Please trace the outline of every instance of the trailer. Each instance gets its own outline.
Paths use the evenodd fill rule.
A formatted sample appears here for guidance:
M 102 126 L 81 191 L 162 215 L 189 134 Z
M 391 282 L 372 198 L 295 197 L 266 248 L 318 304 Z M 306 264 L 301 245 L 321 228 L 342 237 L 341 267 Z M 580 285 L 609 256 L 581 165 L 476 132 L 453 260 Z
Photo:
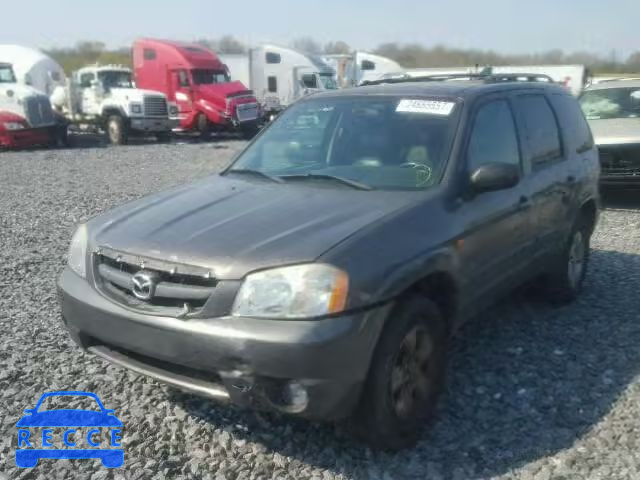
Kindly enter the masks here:
M 266 118 L 271 118 L 283 109 L 297 100 L 309 94 L 319 91 L 337 89 L 335 71 L 318 57 L 304 54 L 293 49 L 270 44 L 264 44 L 249 50 L 246 54 L 220 54 L 219 58 L 226 65 L 231 79 L 239 81 L 249 86 L 255 94 L 258 101 Z

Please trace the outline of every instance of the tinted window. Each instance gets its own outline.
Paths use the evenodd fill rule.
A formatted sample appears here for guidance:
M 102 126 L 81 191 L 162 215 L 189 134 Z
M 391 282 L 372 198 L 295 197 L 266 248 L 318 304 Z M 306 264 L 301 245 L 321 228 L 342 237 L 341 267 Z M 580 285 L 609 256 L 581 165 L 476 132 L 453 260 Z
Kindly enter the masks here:
M 371 61 L 367 60 L 363 60 L 361 63 L 361 69 L 364 70 L 375 70 L 375 63 Z
M 93 80 L 95 80 L 95 75 L 92 73 L 85 73 L 80 76 L 80 85 L 83 87 L 90 87 Z
M 579 153 L 592 148 L 594 144 L 592 134 L 590 128 L 576 99 L 569 95 L 554 94 L 550 97 L 555 110 L 558 115 L 568 149 Z
M 277 92 L 277 78 L 274 76 L 269 76 L 267 80 L 268 80 L 268 91 L 273 93 Z
M 523 95 L 517 99 L 525 124 L 528 141 L 531 151 L 531 162 L 533 166 L 549 162 L 561 157 L 561 147 L 560 136 L 555 116 L 548 102 L 543 95 Z
M 185 70 L 182 70 L 178 71 L 178 77 L 179 85 L 182 87 L 187 87 L 190 85 L 188 75 L 186 71 Z
M 488 103 L 480 108 L 475 118 L 468 148 L 468 166 L 470 172 L 485 164 L 492 163 L 505 163 L 519 165 L 520 161 L 519 150 L 516 129 L 510 107 L 506 100 L 499 100 Z
M 580 102 L 585 115 L 590 120 L 621 118 L 637 118 L 640 114 L 640 87 L 635 87 L 631 88 L 628 87 L 624 88 L 611 88 L 591 90 L 585 91 L 581 97 Z
M 143 56 L 144 60 L 155 60 L 156 58 L 156 51 L 153 49 L 145 48 L 143 52 Z
M 266 56 L 265 54 L 267 64 L 278 64 L 281 62 L 281 58 L 280 54 L 272 52 L 266 52 Z
M 302 75 L 302 84 L 307 88 L 311 88 L 315 89 L 318 88 L 317 79 L 316 75 L 312 74 L 306 74 Z

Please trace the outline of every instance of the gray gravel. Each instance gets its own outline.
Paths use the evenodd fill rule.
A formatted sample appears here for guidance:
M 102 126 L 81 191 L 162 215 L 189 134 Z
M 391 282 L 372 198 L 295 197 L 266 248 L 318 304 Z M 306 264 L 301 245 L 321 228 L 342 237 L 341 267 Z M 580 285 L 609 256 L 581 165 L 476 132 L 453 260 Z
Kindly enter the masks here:
M 75 224 L 125 201 L 217 171 L 244 144 L 235 140 L 207 143 L 80 148 L 70 150 L 0 153 L 0 473 L 0 478 L 158 479 L 351 478 L 374 479 L 634 479 L 640 478 L 640 224 L 640 194 L 614 201 L 615 210 L 606 210 L 594 239 L 591 269 L 583 296 L 572 306 L 554 309 L 522 291 L 470 322 L 454 341 L 447 391 L 437 420 L 416 448 L 395 455 L 376 453 L 353 442 L 339 427 L 312 424 L 276 415 L 260 415 L 230 407 L 223 407 L 176 391 L 80 352 L 65 335 L 58 318 L 55 284 Z M 34 470 L 18 470 L 14 464 L 15 424 L 26 407 L 31 407 L 43 391 L 82 390 L 96 391 L 108 408 L 113 408 L 124 424 L 125 466 L 117 470 L 102 469 L 98 461 L 41 461 Z

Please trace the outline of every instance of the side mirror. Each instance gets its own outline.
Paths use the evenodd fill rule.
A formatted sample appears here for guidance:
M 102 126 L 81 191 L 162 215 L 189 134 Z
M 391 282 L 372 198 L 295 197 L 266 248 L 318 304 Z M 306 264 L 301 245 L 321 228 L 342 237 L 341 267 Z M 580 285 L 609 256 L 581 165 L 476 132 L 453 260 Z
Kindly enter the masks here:
M 505 163 L 490 163 L 481 166 L 471 173 L 470 178 L 470 183 L 474 191 L 477 193 L 502 190 L 511 188 L 519 183 L 520 175 L 520 170 L 518 166 Z

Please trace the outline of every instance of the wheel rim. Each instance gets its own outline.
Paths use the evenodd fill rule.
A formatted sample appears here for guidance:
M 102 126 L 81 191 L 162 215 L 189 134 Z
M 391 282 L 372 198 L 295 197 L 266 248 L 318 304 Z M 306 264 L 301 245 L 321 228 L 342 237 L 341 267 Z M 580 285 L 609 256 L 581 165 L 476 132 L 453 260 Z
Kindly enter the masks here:
M 584 269 L 585 257 L 585 248 L 583 234 L 579 231 L 574 233 L 569 251 L 568 268 L 568 279 L 572 288 L 577 288 L 582 278 Z
M 111 121 L 108 128 L 110 138 L 113 142 L 119 138 L 119 127 L 116 121 Z
M 433 349 L 429 335 L 424 327 L 414 327 L 404 338 L 396 355 L 391 372 L 390 389 L 393 407 L 397 416 L 404 419 L 412 417 L 424 404 L 429 396 L 431 385 L 429 374 L 430 359 Z

